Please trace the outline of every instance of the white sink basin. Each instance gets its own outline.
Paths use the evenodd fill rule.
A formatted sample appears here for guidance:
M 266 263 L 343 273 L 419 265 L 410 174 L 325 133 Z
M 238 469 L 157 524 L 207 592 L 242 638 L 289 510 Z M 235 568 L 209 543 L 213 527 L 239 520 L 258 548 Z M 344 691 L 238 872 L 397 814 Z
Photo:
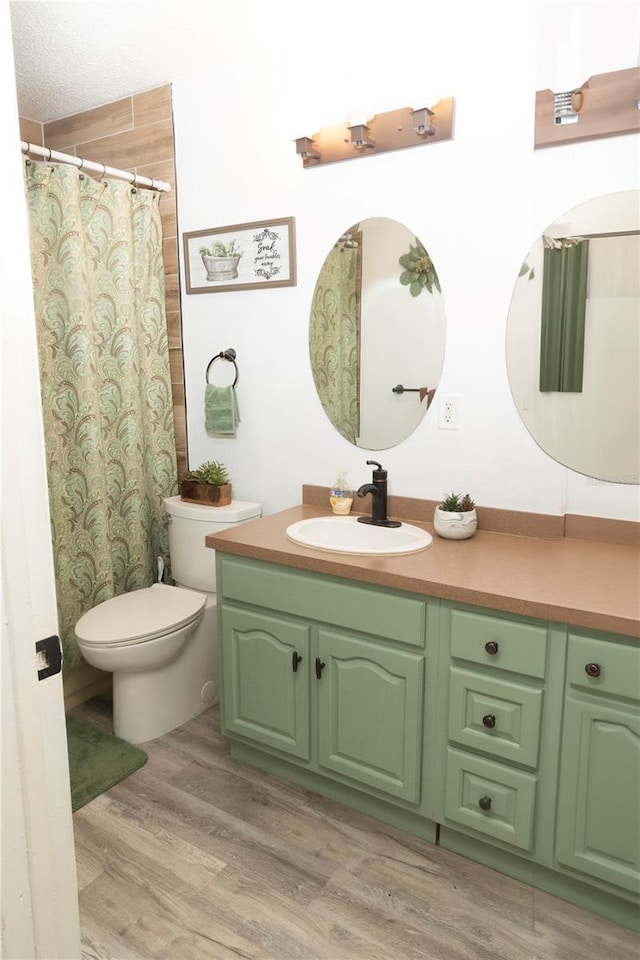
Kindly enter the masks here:
M 294 542 L 314 549 L 347 554 L 384 556 L 409 554 L 426 549 L 432 543 L 432 536 L 424 530 L 410 524 L 404 523 L 399 527 L 389 528 L 360 523 L 355 516 L 340 517 L 334 516 L 322 516 L 299 521 L 289 526 L 286 530 L 287 537 Z

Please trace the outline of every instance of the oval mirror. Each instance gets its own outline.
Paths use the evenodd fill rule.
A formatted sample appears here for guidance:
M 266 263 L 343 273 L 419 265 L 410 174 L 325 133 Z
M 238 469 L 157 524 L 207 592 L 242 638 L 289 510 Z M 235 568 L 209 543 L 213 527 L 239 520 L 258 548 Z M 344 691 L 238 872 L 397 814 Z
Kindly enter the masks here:
M 639 483 L 640 445 L 640 192 L 634 190 L 598 197 L 568 211 L 550 225 L 530 249 L 515 284 L 508 317 L 506 343 L 508 376 L 513 397 L 523 422 L 539 446 L 556 461 L 584 475 L 611 482 Z
M 357 447 L 380 451 L 398 444 L 410 436 L 422 420 L 433 399 L 439 381 L 444 357 L 445 327 L 444 304 L 436 271 L 425 247 L 405 225 L 387 218 L 369 218 L 350 227 L 340 236 L 327 255 L 316 284 L 312 302 L 309 331 L 310 358 L 314 381 L 323 409 L 338 432 Z

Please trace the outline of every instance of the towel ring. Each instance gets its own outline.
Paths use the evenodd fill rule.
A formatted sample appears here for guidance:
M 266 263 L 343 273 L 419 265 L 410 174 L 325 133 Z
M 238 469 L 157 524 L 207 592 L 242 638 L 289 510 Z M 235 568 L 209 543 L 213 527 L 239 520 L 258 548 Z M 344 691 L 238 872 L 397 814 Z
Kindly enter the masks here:
M 235 378 L 233 382 L 232 387 L 236 386 L 238 379 L 238 369 L 235 358 L 236 356 L 236 351 L 232 348 L 228 348 L 227 350 L 222 351 L 211 359 L 206 369 L 205 379 L 208 384 L 210 383 L 209 374 L 212 366 L 218 359 L 226 360 L 232 363 L 235 369 Z

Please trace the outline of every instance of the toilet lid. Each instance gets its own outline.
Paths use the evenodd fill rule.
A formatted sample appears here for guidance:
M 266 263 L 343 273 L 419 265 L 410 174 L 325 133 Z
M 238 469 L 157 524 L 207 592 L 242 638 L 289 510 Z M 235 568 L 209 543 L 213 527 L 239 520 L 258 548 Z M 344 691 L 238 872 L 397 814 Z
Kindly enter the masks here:
M 81 617 L 75 628 L 76 635 L 80 641 L 90 644 L 110 645 L 130 643 L 164 635 L 180 628 L 194 619 L 205 606 L 206 598 L 204 594 L 178 587 L 174 587 L 163 584 L 154 584 L 153 586 L 126 593 L 102 602 Z

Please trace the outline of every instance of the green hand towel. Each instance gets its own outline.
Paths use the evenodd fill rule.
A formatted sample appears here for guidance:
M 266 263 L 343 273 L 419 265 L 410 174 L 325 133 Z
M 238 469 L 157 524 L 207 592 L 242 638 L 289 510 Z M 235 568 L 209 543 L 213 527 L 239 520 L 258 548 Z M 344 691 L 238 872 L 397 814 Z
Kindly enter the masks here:
M 235 390 L 232 386 L 218 387 L 208 384 L 205 390 L 205 428 L 207 432 L 234 435 L 240 418 Z

